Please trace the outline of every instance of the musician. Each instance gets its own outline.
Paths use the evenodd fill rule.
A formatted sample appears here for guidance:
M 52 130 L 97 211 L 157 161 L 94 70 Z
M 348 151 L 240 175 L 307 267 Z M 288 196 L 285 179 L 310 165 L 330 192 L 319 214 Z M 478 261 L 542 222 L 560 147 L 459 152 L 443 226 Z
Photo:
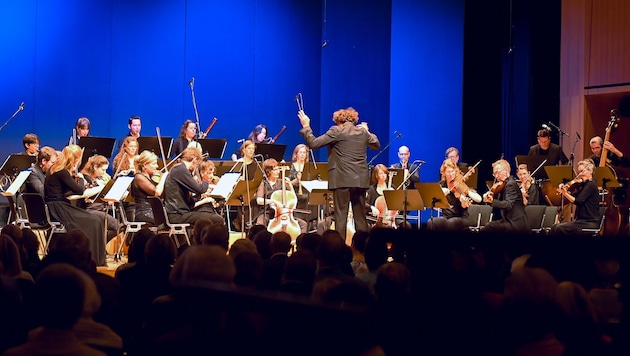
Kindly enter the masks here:
M 447 199 L 448 204 L 452 207 L 442 209 L 442 216 L 432 218 L 428 221 L 427 226 L 429 230 L 452 231 L 462 231 L 468 229 L 468 207 L 472 202 L 479 203 L 482 201 L 482 197 L 473 189 L 467 186 L 462 188 L 466 183 L 462 181 L 463 175 L 457 165 L 457 161 L 447 158 L 443 162 L 440 168 L 441 179 L 439 183 Z
M 551 166 L 560 164 L 565 166 L 568 162 L 568 159 L 560 146 L 551 142 L 550 132 L 546 129 L 542 129 L 537 132 L 537 144 L 530 147 L 528 155 L 539 156 L 544 156 L 547 160 L 546 165 Z
M 319 137 L 315 137 L 310 126 L 310 119 L 303 110 L 297 111 L 302 127 L 300 133 L 304 138 L 309 148 L 313 149 L 328 146 L 328 188 L 333 191 L 335 224 L 336 229 L 342 236 L 346 237 L 346 232 L 349 204 L 352 204 L 353 215 L 356 231 L 368 231 L 365 209 L 365 194 L 369 184 L 369 177 L 366 154 L 366 148 L 379 149 L 380 143 L 376 135 L 370 132 L 366 123 L 357 124 L 359 116 L 357 111 L 350 107 L 335 111 L 333 115 L 333 121 L 337 124 L 330 127 L 327 132 Z
M 84 232 L 90 240 L 90 248 L 92 257 L 98 266 L 106 266 L 105 238 L 102 219 L 79 207 L 71 204 L 65 195 L 66 191 L 75 194 L 83 194 L 85 187 L 85 180 L 82 174 L 77 172 L 78 167 L 81 162 L 82 150 L 78 145 L 70 145 L 65 147 L 59 156 L 57 162 L 51 166 L 45 181 L 44 192 L 45 200 L 51 216 L 53 220 L 62 222 L 68 231 L 76 228 Z
M 101 155 L 95 155 L 89 158 L 81 172 L 87 184 L 87 187 L 103 186 L 112 178 L 106 173 L 110 163 L 107 158 Z M 102 220 L 106 222 L 107 228 L 107 237 L 108 241 L 117 235 L 120 227 L 117 219 L 108 213 L 108 204 L 101 201 L 97 202 L 90 198 L 78 201 L 78 205 L 94 215 L 98 216 Z
M 208 197 L 218 182 L 220 177 L 214 175 L 215 169 L 215 163 L 209 160 L 204 160 L 199 164 L 198 169 L 199 175 L 195 178 L 199 180 L 199 181 L 208 182 L 208 190 L 204 194 L 195 196 L 195 200 L 199 201 L 204 198 Z M 224 201 L 218 202 L 211 198 L 209 202 L 204 204 L 199 205 L 199 206 L 193 209 L 196 211 L 203 211 L 221 215 L 220 211 L 216 209 L 219 208 Z
M 241 175 L 240 180 L 254 181 L 258 167 L 254 160 L 254 155 L 256 147 L 255 143 L 250 140 L 246 140 L 241 146 L 240 150 L 241 158 L 238 159 L 236 165 L 232 169 L 239 168 Z M 243 197 L 244 207 L 238 206 L 236 216 L 232 221 L 232 225 L 237 229 L 243 231 L 243 228 L 241 222 L 241 218 L 247 216 L 247 221 L 249 221 L 249 209 L 251 204 L 255 204 L 252 201 L 254 197 Z
M 27 133 L 23 138 L 23 145 L 26 149 L 20 153 L 19 154 L 31 156 L 37 156 L 39 151 L 40 141 L 39 137 L 35 134 L 31 133 Z
M 598 228 L 600 221 L 599 203 L 600 199 L 597 185 L 593 180 L 594 163 L 589 158 L 578 163 L 577 169 L 579 173 L 573 181 L 566 184 L 560 184 L 558 191 L 570 202 L 576 205 L 575 221 L 560 223 L 552 226 L 549 234 L 558 234 L 569 235 L 581 232 L 582 228 Z M 579 185 L 573 193 L 575 187 L 571 185 Z
M 517 171 L 517 176 L 519 180 L 518 184 L 522 194 L 523 198 L 524 205 L 537 205 L 539 202 L 539 187 L 534 181 L 528 168 L 527 164 L 519 164 Z
M 410 149 L 404 145 L 399 147 L 398 151 L 398 155 L 399 161 L 391 166 L 391 168 L 396 169 L 404 169 L 404 175 L 403 179 L 409 178 L 406 184 L 407 189 L 414 189 L 416 183 L 420 182 L 420 165 L 414 162 L 409 162 L 410 156 Z M 409 176 L 413 171 L 413 175 Z
M 445 159 L 448 159 L 454 162 L 462 173 L 466 173 L 468 170 L 469 164 L 468 164 L 464 162 L 460 162 L 460 154 L 459 150 L 455 147 L 450 147 L 446 149 L 445 154 Z
M 44 146 L 39 151 L 37 160 L 37 164 L 32 165 L 31 169 L 31 173 L 27 178 L 25 182 L 25 192 L 30 193 L 37 193 L 44 197 L 44 188 L 46 173 L 50 168 L 53 165 L 57 162 L 58 158 L 57 151 L 48 146 Z
M 388 211 L 392 216 L 383 216 L 388 213 L 386 203 L 384 200 L 384 191 L 394 189 L 388 180 L 390 172 L 386 166 L 382 164 L 378 164 L 372 169 L 371 178 L 371 184 L 367 191 L 366 200 L 366 212 L 369 214 L 378 222 L 380 216 L 384 226 L 395 225 L 395 227 L 402 227 L 404 222 L 404 218 L 396 213 L 399 213 L 396 211 Z M 392 217 L 394 220 L 392 225 L 387 219 Z M 406 226 L 411 229 L 411 225 L 409 222 Z
M 248 136 L 245 141 L 250 141 L 254 143 L 274 143 L 272 138 L 268 138 L 268 130 L 266 126 L 262 124 L 259 124 L 254 127 L 252 131 Z M 233 161 L 237 161 L 238 158 L 242 157 L 242 149 L 238 149 L 233 153 L 231 157 Z
M 70 137 L 68 144 L 78 144 L 82 136 L 83 137 L 89 136 L 90 126 L 90 120 L 86 117 L 81 117 L 77 119 L 72 137 Z
M 502 159 L 495 161 L 492 165 L 495 183 L 491 189 L 483 195 L 483 201 L 491 204 L 493 208 L 498 208 L 501 212 L 501 219 L 489 222 L 480 231 L 492 232 L 529 233 L 530 229 L 526 218 L 522 195 L 517 183 L 510 175 L 510 165 L 508 161 Z
M 121 147 L 126 137 L 132 137 L 136 138 L 140 137 L 141 125 L 141 118 L 138 116 L 131 116 L 128 121 L 128 125 L 129 131 L 127 135 L 118 140 L 118 149 L 120 150 Z
M 195 148 L 189 147 L 183 150 L 180 157 L 180 162 L 174 165 L 167 176 L 164 188 L 164 201 L 169 220 L 174 223 L 189 223 L 194 224 L 197 219 L 204 218 L 208 218 L 216 224 L 223 224 L 224 220 L 219 214 L 200 211 L 194 211 L 194 200 L 191 194 L 200 195 L 208 191 L 208 182 L 202 182 L 198 183 L 193 176 L 193 173 L 202 160 L 202 154 Z
M 297 208 L 302 209 L 308 209 L 308 192 L 301 188 L 301 180 L 303 176 L 303 173 L 309 162 L 309 148 L 304 144 L 299 144 L 295 146 L 292 156 L 292 162 L 288 176 L 298 199 Z M 301 190 L 303 194 L 299 194 Z
M 266 178 L 259 185 L 256 195 L 256 202 L 260 207 L 256 217 L 256 224 L 267 226 L 274 217 L 276 211 L 282 211 L 289 203 L 295 195 L 290 179 L 286 177 L 283 183 L 281 179 L 281 171 L 282 167 L 278 167 L 278 163 L 275 159 L 271 158 L 263 161 L 262 165 Z M 284 202 L 284 207 L 282 200 L 271 200 L 272 194 L 283 189 L 283 184 L 287 195 Z M 303 219 L 295 218 L 300 226 L 300 230 L 303 234 L 307 232 L 307 224 Z
M 134 221 L 145 222 L 154 226 L 155 222 L 151 207 L 147 197 L 150 196 L 162 196 L 168 172 L 159 174 L 157 159 L 157 155 L 149 151 L 145 150 L 135 158 L 136 173 L 130 187 L 130 193 L 134 199 L 135 203 L 135 212 Z
M 138 143 L 136 138 L 131 136 L 127 136 L 123 141 L 122 148 L 115 157 L 113 161 L 114 169 L 115 176 L 127 175 L 131 175 L 135 174 L 135 164 L 134 162 L 135 158 L 138 154 Z
M 589 142 L 590 147 L 593 154 L 589 157 L 594 163 L 595 167 L 599 167 L 602 152 L 602 148 L 608 149 L 607 158 L 607 162 L 611 165 L 615 167 L 619 166 L 624 167 L 630 167 L 630 159 L 627 158 L 622 151 L 617 148 L 609 141 L 605 141 L 599 136 L 594 136 Z
M 172 151 L 172 156 L 175 157 L 181 153 L 185 148 L 189 147 L 189 144 L 194 141 L 197 135 L 197 126 L 195 122 L 191 120 L 186 120 L 182 126 L 178 138 L 173 142 Z

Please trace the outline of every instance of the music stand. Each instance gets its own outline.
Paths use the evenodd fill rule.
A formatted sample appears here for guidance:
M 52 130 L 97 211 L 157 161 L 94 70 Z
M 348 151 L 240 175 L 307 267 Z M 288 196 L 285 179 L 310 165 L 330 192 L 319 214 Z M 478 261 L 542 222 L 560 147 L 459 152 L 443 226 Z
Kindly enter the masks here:
M 89 158 L 95 155 L 101 155 L 109 159 L 112 155 L 116 139 L 112 138 L 86 136 L 79 139 L 78 145 L 83 148 L 83 154 L 82 158 L 81 167 L 87 162 Z
M 574 175 L 572 166 L 545 166 L 544 169 L 549 179 L 551 187 L 559 187 L 560 184 L 565 184 L 573 179 Z M 557 193 L 560 197 L 560 205 L 563 212 L 564 210 L 564 195 Z M 554 205 L 558 203 L 557 201 L 552 201 L 552 197 L 545 195 L 545 197 L 550 205 Z
M 245 205 L 249 206 L 251 211 L 251 201 L 256 198 L 256 192 L 259 186 L 262 179 L 256 179 L 252 181 L 239 180 L 229 196 L 226 200 L 226 205 L 230 206 L 234 206 L 241 207 L 241 229 L 244 235 L 246 229 L 245 220 L 245 208 L 244 210 Z M 249 196 L 250 200 L 246 205 L 246 200 Z M 250 224 L 253 222 L 249 220 Z
M 231 169 L 239 162 L 233 161 L 215 161 L 215 175 L 220 176 L 221 176 L 225 173 L 230 172 L 237 172 L 240 170 Z
M 450 205 L 447 200 L 446 196 L 442 190 L 442 188 L 438 182 L 434 182 L 432 183 L 417 183 L 415 188 L 419 191 L 426 208 L 430 208 L 430 217 L 433 218 L 433 209 L 436 208 L 450 208 Z
M 139 153 L 145 150 L 152 152 L 158 156 L 158 158 L 163 158 L 161 152 L 159 141 L 157 136 L 141 136 L 137 138 L 138 146 L 138 151 Z M 164 151 L 166 158 L 170 158 L 170 151 L 174 140 L 170 137 L 161 136 L 161 140 Z
M 208 158 L 215 158 L 222 159 L 227 143 L 227 139 L 197 139 L 202 148 L 202 153 L 208 155 Z
M 547 158 L 546 156 L 534 155 L 517 155 L 515 158 L 517 166 L 517 169 L 519 164 L 527 164 L 528 170 L 532 172 L 544 162 Z M 545 169 L 540 169 L 531 176 L 537 179 L 549 179 L 548 173 L 546 171 L 547 166 L 545 165 Z
M 394 189 L 400 186 L 403 182 L 405 177 L 404 176 L 404 169 L 393 168 L 389 168 L 388 170 L 389 172 L 393 172 L 392 179 L 392 186 Z
M 424 207 L 423 199 L 418 190 L 408 189 L 402 189 L 398 190 L 386 190 L 382 192 L 384 196 L 388 210 L 397 210 L 403 212 L 404 226 L 407 224 L 407 212 L 411 210 L 422 210 Z M 418 221 L 419 223 L 419 216 Z
M 269 144 L 257 143 L 256 148 L 255 154 L 260 154 L 266 159 L 273 158 L 277 160 L 278 162 L 283 160 L 284 155 L 287 145 L 285 144 Z
M 303 169 L 302 176 L 302 180 L 308 180 L 306 181 L 315 180 L 319 180 L 328 181 L 328 163 L 319 163 L 309 162 Z
M 18 154 L 13 154 L 8 156 L 0 169 L 0 173 L 5 176 L 14 177 L 18 175 L 18 173 L 31 167 L 32 164 L 36 163 L 37 157 L 33 156 Z
M 622 185 L 615 176 L 610 167 L 605 166 L 603 167 L 596 167 L 593 176 L 593 178 L 596 183 L 598 187 L 602 187 L 602 189 L 614 188 L 621 187 Z

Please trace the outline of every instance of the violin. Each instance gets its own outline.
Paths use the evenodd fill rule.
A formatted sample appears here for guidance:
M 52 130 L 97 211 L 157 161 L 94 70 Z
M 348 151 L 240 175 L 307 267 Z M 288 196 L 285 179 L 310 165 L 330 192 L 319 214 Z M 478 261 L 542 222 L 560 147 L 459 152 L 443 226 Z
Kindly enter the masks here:
M 572 193 L 578 190 L 582 187 L 584 183 L 583 179 L 578 177 L 572 180 L 565 184 L 560 184 L 558 190 L 559 188 L 559 193 L 561 189 L 567 192 Z

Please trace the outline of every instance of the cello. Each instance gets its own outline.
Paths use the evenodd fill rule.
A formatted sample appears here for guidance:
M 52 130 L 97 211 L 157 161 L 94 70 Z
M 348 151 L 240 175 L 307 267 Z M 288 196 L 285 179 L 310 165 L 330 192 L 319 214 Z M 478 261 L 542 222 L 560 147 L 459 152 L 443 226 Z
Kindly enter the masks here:
M 297 205 L 297 197 L 292 190 L 287 190 L 286 187 L 285 170 L 290 167 L 279 167 L 282 171 L 282 177 L 281 181 L 282 185 L 282 189 L 273 192 L 270 199 L 275 212 L 274 217 L 268 222 L 267 230 L 273 234 L 274 233 L 280 231 L 287 232 L 294 241 L 301 232 L 301 230 L 298 222 L 293 215 L 293 212 Z
M 395 217 L 398 213 L 398 210 L 389 210 L 387 206 L 385 198 L 383 194 L 376 199 L 374 205 L 379 211 L 379 214 L 375 223 L 375 227 L 397 228 L 395 222 Z M 388 179 L 387 190 L 393 190 L 392 185 L 392 179 L 395 172 L 391 171 L 388 171 Z
M 602 189 L 607 191 L 605 194 L 605 203 L 607 208 L 605 212 L 605 218 L 603 230 L 603 235 L 616 235 L 619 231 L 621 224 L 621 215 L 619 207 L 615 204 L 613 194 L 614 188 L 605 188 L 605 184 L 603 184 Z M 604 142 L 609 141 L 611 132 L 619 126 L 619 119 L 615 110 L 611 110 L 611 118 L 608 122 L 605 132 Z M 608 151 L 603 144 L 602 146 L 599 167 L 606 167 L 608 162 Z

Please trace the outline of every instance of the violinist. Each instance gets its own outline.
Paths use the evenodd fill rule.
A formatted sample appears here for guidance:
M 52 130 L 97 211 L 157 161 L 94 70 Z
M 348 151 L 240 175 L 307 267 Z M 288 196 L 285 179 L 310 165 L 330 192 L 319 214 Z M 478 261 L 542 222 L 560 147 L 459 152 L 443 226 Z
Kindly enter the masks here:
M 87 184 L 87 187 L 104 186 L 111 178 L 106 172 L 109 166 L 109 162 L 106 157 L 99 155 L 95 155 L 89 158 L 81 172 Z M 97 216 L 102 220 L 106 222 L 107 228 L 107 237 L 108 241 L 117 235 L 120 227 L 117 219 L 108 213 L 108 204 L 103 202 L 98 202 L 94 201 L 90 198 L 86 198 L 86 199 L 79 201 L 78 204 L 89 212 Z
M 195 200 L 207 199 L 208 203 L 201 204 L 193 210 L 198 211 L 203 211 L 215 214 L 221 215 L 217 209 L 225 202 L 218 202 L 209 196 L 218 182 L 220 177 L 214 175 L 215 169 L 215 163 L 209 160 L 205 160 L 200 163 L 198 167 L 199 176 L 195 178 L 202 182 L 208 182 L 208 190 L 204 193 L 200 195 L 195 195 Z
M 175 157 L 177 156 L 194 141 L 197 135 L 197 126 L 195 122 L 191 120 L 186 120 L 182 126 L 179 134 L 177 138 L 173 143 L 172 150 L 172 156 Z
M 583 228 L 598 228 L 600 221 L 600 214 L 599 203 L 600 199 L 597 185 L 593 180 L 594 163 L 590 158 L 579 162 L 577 168 L 579 172 L 575 179 L 565 184 L 560 184 L 558 191 L 570 202 L 576 205 L 575 220 L 570 222 L 565 222 L 554 225 L 550 230 L 550 234 L 560 234 L 564 235 L 579 234 Z
M 522 195 L 517 183 L 510 175 L 510 165 L 508 161 L 501 159 L 494 162 L 492 165 L 495 182 L 489 191 L 483 195 L 483 201 L 492 205 L 492 207 L 500 209 L 501 215 L 501 219 L 487 223 L 481 230 L 485 232 L 501 232 L 524 233 L 529 233 L 530 229 L 526 218 Z
M 135 174 L 135 164 L 134 162 L 135 158 L 138 154 L 138 143 L 136 138 L 132 136 L 127 136 L 123 141 L 121 149 L 115 157 L 113 163 L 115 171 L 114 178 L 118 176 L 131 175 Z
M 519 164 L 517 172 L 517 176 L 519 180 L 518 184 L 522 194 L 523 198 L 524 205 L 537 205 L 539 201 L 539 191 L 538 187 L 535 183 L 533 178 L 528 168 L 527 164 Z
M 189 223 L 194 225 L 195 221 L 201 218 L 208 218 L 215 224 L 224 224 L 223 218 L 215 213 L 200 211 L 194 211 L 194 202 L 193 195 L 200 195 L 207 192 L 208 188 L 208 182 L 197 182 L 193 176 L 193 173 L 203 158 L 199 150 L 193 147 L 189 147 L 183 150 L 180 157 L 180 162 L 174 165 L 167 176 L 164 188 L 164 202 L 169 221 L 176 223 Z
M 440 168 L 441 180 L 439 183 L 447 199 L 447 201 L 451 207 L 442 209 L 442 216 L 433 218 L 428 221 L 427 226 L 430 230 L 453 231 L 462 231 L 467 229 L 468 225 L 468 207 L 473 203 L 480 203 L 483 199 L 475 190 L 467 186 L 464 180 L 464 176 L 459 169 L 456 162 L 447 158 L 443 162 Z
M 77 206 L 71 204 L 66 197 L 66 191 L 75 194 L 83 194 L 85 188 L 83 174 L 76 172 L 81 161 L 83 150 L 78 145 L 70 145 L 65 147 L 59 156 L 57 162 L 51 166 L 46 177 L 44 189 L 46 203 L 52 219 L 63 223 L 67 230 L 78 229 L 84 232 L 90 240 L 90 249 L 92 257 L 98 266 L 106 266 L 105 242 L 103 221 L 98 217 Z
M 282 201 L 272 200 L 271 197 L 274 192 L 282 190 L 284 185 L 287 196 L 285 202 L 285 206 L 288 200 L 296 198 L 290 179 L 286 177 L 284 183 L 281 179 L 281 172 L 278 163 L 275 159 L 271 158 L 263 161 L 262 166 L 265 173 L 266 177 L 259 185 L 256 195 L 256 203 L 261 207 L 256 217 L 256 224 L 267 226 L 270 220 L 274 218 L 276 211 L 281 211 L 284 207 Z M 307 224 L 303 219 L 295 218 L 298 222 L 301 233 L 307 233 Z
M 158 170 L 157 155 L 149 151 L 145 150 L 135 158 L 135 164 L 137 172 L 130 187 L 130 193 L 134 199 L 135 203 L 135 212 L 134 221 L 145 222 L 155 227 L 154 217 L 147 196 L 161 196 L 164 190 L 165 181 L 168 176 L 168 171 L 160 174 Z

